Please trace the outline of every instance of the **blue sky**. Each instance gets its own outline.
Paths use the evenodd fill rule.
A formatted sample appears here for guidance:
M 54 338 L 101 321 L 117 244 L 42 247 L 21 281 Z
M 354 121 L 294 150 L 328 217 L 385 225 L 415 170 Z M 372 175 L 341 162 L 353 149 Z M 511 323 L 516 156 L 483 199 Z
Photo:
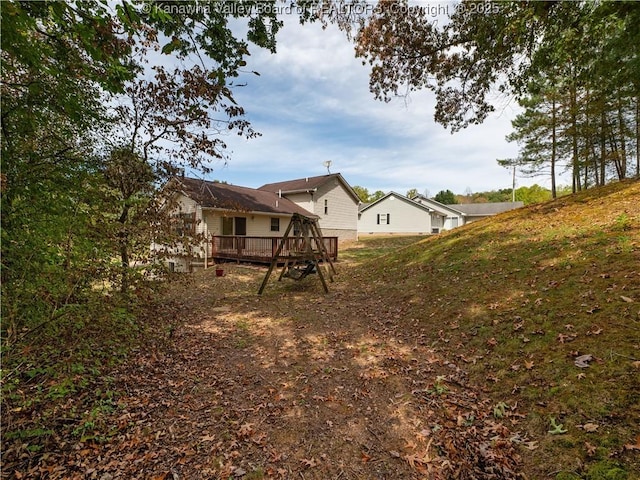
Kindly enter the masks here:
M 327 170 L 323 162 L 332 161 L 331 173 L 340 172 L 351 185 L 359 185 L 370 189 L 404 193 L 413 187 L 432 196 L 445 188 L 461 194 L 469 188 L 474 192 L 511 187 L 511 173 L 497 164 L 496 159 L 517 156 L 517 145 L 506 142 L 505 137 L 511 130 L 511 121 L 517 113 L 517 104 L 510 98 L 496 98 L 497 111 L 483 125 L 470 127 L 453 135 L 433 120 L 435 100 L 429 91 L 416 92 L 388 103 L 376 101 L 368 88 L 369 68 L 354 56 L 353 46 L 337 28 L 330 26 L 324 31 L 318 23 L 301 26 L 294 15 L 284 15 L 285 26 L 279 34 L 276 55 L 253 47 L 246 71 L 259 71 L 260 77 L 247 72 L 238 82 L 247 84 L 234 90 L 236 101 L 245 108 L 247 118 L 262 136 L 250 141 L 232 134 L 224 138 L 229 147 L 230 159 L 227 165 L 217 164 L 207 178 L 223 180 L 233 184 L 254 187 L 277 181 L 325 174 Z M 517 186 L 547 183 L 545 178 L 531 179 L 517 178 Z

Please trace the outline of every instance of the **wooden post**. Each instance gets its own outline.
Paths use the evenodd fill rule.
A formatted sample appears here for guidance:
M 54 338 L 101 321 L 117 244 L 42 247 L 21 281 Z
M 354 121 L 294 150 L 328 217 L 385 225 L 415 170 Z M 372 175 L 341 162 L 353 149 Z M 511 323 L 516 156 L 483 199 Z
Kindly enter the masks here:
M 277 265 L 278 258 L 288 236 L 293 224 L 293 218 L 286 230 L 273 257 L 267 273 L 259 289 L 258 294 L 261 295 L 275 266 Z
M 320 267 L 320 259 L 329 264 L 327 272 L 331 281 L 333 281 L 333 275 L 336 271 L 318 225 L 317 219 L 308 217 L 298 214 L 294 214 L 285 232 L 273 257 L 266 275 L 258 291 L 259 296 L 263 292 L 270 277 L 279 260 L 285 259 L 283 268 L 278 278 L 279 282 L 286 272 L 293 273 L 291 269 L 300 263 L 306 264 L 304 270 L 295 272 L 301 272 L 300 276 L 292 277 L 299 280 L 305 277 L 315 269 L 321 281 L 325 293 L 329 292 L 323 271 Z M 294 238 L 288 237 L 293 227 L 295 234 Z M 287 254 L 282 257 L 281 253 L 287 247 Z

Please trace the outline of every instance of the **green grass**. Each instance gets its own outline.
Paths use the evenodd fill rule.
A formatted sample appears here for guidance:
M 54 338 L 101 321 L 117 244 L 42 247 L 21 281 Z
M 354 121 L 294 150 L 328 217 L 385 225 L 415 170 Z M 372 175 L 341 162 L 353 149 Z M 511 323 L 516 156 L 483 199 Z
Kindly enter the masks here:
M 640 419 L 640 182 L 617 183 L 571 196 L 513 211 L 442 234 L 417 241 L 409 246 L 398 239 L 372 239 L 370 252 L 358 251 L 359 258 L 377 258 L 364 264 L 364 277 L 378 278 L 389 296 L 405 306 L 404 319 L 417 319 L 434 346 L 456 358 L 470 371 L 471 379 L 498 402 L 514 405 L 526 416 L 514 427 L 539 444 L 537 450 L 522 452 L 530 478 L 546 478 L 554 472 L 567 471 L 581 478 L 640 478 L 640 464 L 637 453 L 624 447 L 636 442 Z M 592 354 L 594 359 L 587 368 L 579 368 L 573 363 L 577 355 Z M 598 425 L 595 433 L 584 430 L 584 424 Z M 552 427 L 550 418 L 563 425 L 562 429 Z
M 424 237 L 420 236 L 372 236 L 370 237 L 362 237 L 359 241 L 340 253 L 338 260 L 352 262 L 350 261 L 360 262 L 375 259 L 380 259 L 386 255 L 395 253 L 399 250 L 405 247 L 413 244 Z

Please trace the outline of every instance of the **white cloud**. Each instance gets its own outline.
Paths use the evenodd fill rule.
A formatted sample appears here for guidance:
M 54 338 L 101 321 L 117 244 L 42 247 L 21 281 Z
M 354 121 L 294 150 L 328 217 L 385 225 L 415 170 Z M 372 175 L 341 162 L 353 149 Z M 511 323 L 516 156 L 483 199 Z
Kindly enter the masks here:
M 300 26 L 296 17 L 284 17 L 285 26 L 278 37 L 278 53 L 254 50 L 247 69 L 260 72 L 260 76 L 246 75 L 247 86 L 236 89 L 235 94 L 255 129 L 262 133 L 262 137 L 248 141 L 235 137 L 227 138 L 232 154 L 228 167 L 213 173 L 214 177 L 234 183 L 255 187 L 265 183 L 326 173 L 322 161 L 333 160 L 332 172 L 340 171 L 351 184 L 364 186 L 371 190 L 393 190 L 404 194 L 409 188 L 427 189 L 433 194 L 444 188 L 461 194 L 467 188 L 477 191 L 511 187 L 511 174 L 497 164 L 496 159 L 517 155 L 517 146 L 506 142 L 505 137 L 510 131 L 510 121 L 517 113 L 511 104 L 479 126 L 473 126 L 453 135 L 433 121 L 434 97 L 429 91 L 416 92 L 388 103 L 376 101 L 368 88 L 368 68 L 355 58 L 353 48 L 342 33 L 330 25 L 325 31 L 315 24 Z M 519 180 L 519 184 L 532 184 L 533 180 Z

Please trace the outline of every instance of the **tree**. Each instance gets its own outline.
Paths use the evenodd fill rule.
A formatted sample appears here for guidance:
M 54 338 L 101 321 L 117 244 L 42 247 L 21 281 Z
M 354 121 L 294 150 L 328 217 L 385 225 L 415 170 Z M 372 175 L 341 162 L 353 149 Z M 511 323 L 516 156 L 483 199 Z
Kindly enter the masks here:
M 372 202 L 376 201 L 382 198 L 386 195 L 384 191 L 380 190 L 376 190 L 373 194 L 372 193 L 368 201 Z
M 561 125 L 561 120 L 566 110 L 562 110 L 559 93 L 554 82 L 542 80 L 535 88 L 539 93 L 519 100 L 520 105 L 525 108 L 524 112 L 518 115 L 511 123 L 515 131 L 506 137 L 509 142 L 517 142 L 520 147 L 519 157 L 512 159 L 498 160 L 499 164 L 508 168 L 518 168 L 527 176 L 550 175 L 552 196 L 556 197 L 556 188 L 557 168 L 561 157 L 565 158 L 569 150 L 569 144 L 562 134 L 567 128 L 566 123 Z
M 360 199 L 363 203 L 372 203 L 385 196 L 385 192 L 378 190 L 372 193 L 369 193 L 368 189 L 364 187 L 358 186 L 354 186 L 353 189 L 357 194 Z
M 516 201 L 522 201 L 526 205 L 543 202 L 551 199 L 552 195 L 550 191 L 536 184 L 529 187 L 524 186 L 516 189 L 515 194 Z
M 119 252 L 123 287 L 128 286 L 129 247 L 135 243 L 131 222 L 142 212 L 149 213 L 149 197 L 163 175 L 169 175 L 185 164 L 208 169 L 208 161 L 225 160 L 224 144 L 217 135 L 222 129 L 253 137 L 254 133 L 233 97 L 233 80 L 246 65 L 249 42 L 274 52 L 276 34 L 281 25 L 274 9 L 236 8 L 230 13 L 220 2 L 174 3 L 121 0 L 107 5 L 101 1 L 31 2 L 4 1 L 0 4 L 2 19 L 2 236 L 2 331 L 9 344 L 17 331 L 53 323 L 74 312 L 69 306 L 87 305 L 86 297 L 96 293 L 91 284 L 110 277 L 111 253 Z M 172 71 L 158 67 L 150 80 L 144 59 L 151 50 L 179 67 Z M 230 16 L 247 19 L 247 40 L 236 38 L 229 25 Z
M 432 90 L 436 95 L 435 120 L 454 132 L 473 124 L 481 123 L 496 108 L 493 100 L 507 95 L 522 99 L 534 96 L 552 105 L 546 109 L 552 117 L 544 128 L 551 132 L 552 139 L 545 139 L 549 152 L 544 168 L 549 167 L 554 191 L 557 148 L 567 145 L 569 154 L 561 160 L 570 162 L 574 190 L 605 182 L 605 177 L 625 178 L 632 164 L 630 156 L 635 149 L 635 173 L 640 176 L 640 64 L 638 50 L 627 46 L 640 44 L 640 8 L 632 2 L 486 2 L 464 1 L 438 9 L 438 15 L 448 17 L 434 21 L 432 8 L 402 0 L 380 1 L 373 10 L 345 7 L 343 0 L 323 0 L 303 3 L 308 9 L 302 19 L 320 18 L 326 22 L 335 22 L 355 39 L 356 55 L 371 66 L 370 89 L 377 99 L 385 101 L 422 89 Z M 530 142 L 525 156 L 510 163 L 541 167 L 542 154 L 534 142 Z M 514 135 L 526 143 L 527 131 Z M 547 84 L 542 90 L 536 85 L 543 78 Z M 526 158 L 530 153 L 539 158 Z M 358 0 L 345 3 L 359 4 Z
M 567 144 L 569 154 L 562 160 L 570 162 L 574 190 L 604 182 L 606 176 L 627 177 L 631 164 L 630 154 L 635 150 L 635 174 L 640 175 L 640 64 L 638 50 L 627 46 L 640 44 L 640 7 L 630 2 L 483 2 L 467 1 L 445 6 L 437 13 L 448 18 L 434 21 L 432 8 L 402 0 L 380 1 L 372 11 L 358 15 L 358 9 L 344 8 L 344 1 L 324 0 L 320 15 L 323 21 L 334 21 L 355 39 L 356 55 L 371 66 L 370 89 L 376 98 L 385 101 L 422 89 L 432 90 L 436 95 L 435 120 L 454 132 L 473 124 L 481 123 L 495 108 L 494 99 L 507 95 L 523 99 L 535 95 L 552 105 L 546 108 L 551 116 L 544 128 L 551 132 L 552 139 L 545 138 L 550 156 L 544 163 L 549 168 L 554 190 L 557 147 Z M 513 163 L 541 166 L 542 152 L 533 142 L 529 142 L 527 153 Z M 310 7 L 305 18 L 311 19 L 318 2 L 305 2 Z M 541 93 L 534 85 L 542 78 L 548 82 Z M 527 132 L 516 133 L 526 143 Z M 555 125 L 562 125 L 562 132 L 556 130 Z M 530 153 L 539 158 L 527 158 Z
M 353 186 L 353 190 L 355 191 L 359 198 L 361 202 L 365 203 L 369 203 L 370 194 L 367 188 L 360 186 Z
M 449 204 L 456 204 L 457 202 L 455 195 L 452 191 L 447 189 L 448 190 L 442 190 L 438 192 L 434 198 L 434 200 L 446 205 Z
M 415 188 L 411 188 L 413 189 L 408 190 L 405 196 L 411 199 L 412 199 L 418 196 L 419 194 L 418 190 Z
M 356 53 L 371 65 L 370 88 L 376 98 L 389 101 L 393 96 L 425 88 L 434 91 L 437 100 L 435 120 L 454 131 L 482 121 L 496 108 L 489 102 L 494 91 L 519 95 L 525 93 L 530 79 L 549 68 L 554 59 L 566 58 L 571 60 L 575 72 L 581 73 L 587 69 L 609 72 L 614 83 L 625 84 L 631 79 L 640 78 L 640 64 L 637 60 L 637 51 L 632 52 L 624 45 L 639 44 L 640 33 L 636 26 L 640 20 L 640 9 L 626 2 L 583 3 L 578 5 L 559 2 L 460 2 L 447 11 L 448 21 L 435 22 L 429 9 L 409 5 L 406 0 L 380 2 L 371 14 L 362 18 L 355 33 Z M 578 50 L 586 37 L 594 39 L 586 48 Z

